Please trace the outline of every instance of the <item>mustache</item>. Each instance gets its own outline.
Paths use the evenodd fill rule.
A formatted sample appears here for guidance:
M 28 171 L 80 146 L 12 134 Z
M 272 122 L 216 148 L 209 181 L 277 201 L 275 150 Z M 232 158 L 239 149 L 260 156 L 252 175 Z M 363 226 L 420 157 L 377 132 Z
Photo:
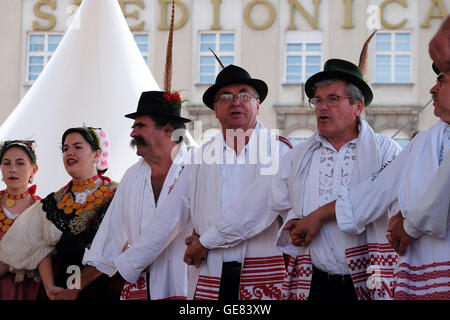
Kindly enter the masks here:
M 136 136 L 130 141 L 130 145 L 133 149 L 134 148 L 137 146 L 147 146 L 147 142 L 140 136 Z

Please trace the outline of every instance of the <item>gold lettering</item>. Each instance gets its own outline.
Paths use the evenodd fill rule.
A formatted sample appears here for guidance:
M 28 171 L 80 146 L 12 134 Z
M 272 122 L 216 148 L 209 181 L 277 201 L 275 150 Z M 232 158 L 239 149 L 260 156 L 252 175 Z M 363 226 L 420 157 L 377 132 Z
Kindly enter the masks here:
M 408 6 L 407 0 L 386 0 L 381 3 L 380 7 L 381 17 L 381 22 L 384 27 L 388 29 L 397 29 L 401 28 L 407 23 L 407 19 L 405 19 L 401 22 L 397 24 L 391 24 L 386 21 L 384 17 L 384 11 L 387 5 L 391 4 L 392 3 L 397 3 L 401 5 L 405 8 L 409 7 Z
M 297 30 L 297 28 L 294 21 L 294 17 L 295 9 L 297 9 L 314 29 L 318 29 L 319 19 L 319 5 L 321 1 L 322 0 L 313 0 L 314 6 L 314 17 L 311 16 L 303 7 L 297 0 L 288 0 L 288 1 L 290 5 L 290 23 L 288 27 L 288 30 Z
M 138 20 L 139 18 L 139 14 L 138 10 L 132 11 L 134 12 L 128 13 L 126 11 L 126 6 L 129 5 L 135 5 L 141 8 L 141 9 L 145 9 L 145 5 L 143 0 L 119 0 L 119 3 L 125 18 L 130 18 Z M 143 30 L 146 21 L 142 21 L 138 24 L 133 26 L 130 26 L 130 30 L 133 31 L 139 31 Z
M 48 31 L 52 29 L 56 24 L 56 20 L 55 16 L 50 13 L 42 12 L 40 9 L 41 6 L 46 5 L 50 6 L 54 11 L 56 8 L 56 0 L 40 0 L 35 3 L 34 8 L 34 13 L 36 17 L 44 19 L 49 21 L 48 25 L 44 26 L 40 25 L 38 21 L 33 21 L 33 30 L 36 31 Z
M 169 26 L 167 20 L 167 4 L 171 4 L 173 0 L 159 0 L 159 1 L 161 8 L 161 14 L 160 21 L 159 30 L 168 30 Z M 185 4 L 179 0 L 175 0 L 175 5 L 177 5 L 182 11 L 182 17 L 180 21 L 174 25 L 174 29 L 178 29 L 184 26 L 188 19 L 189 15 L 189 14 L 188 10 Z
M 447 14 L 448 14 L 445 5 L 442 1 L 443 0 L 433 0 L 425 22 L 420 26 L 424 28 L 429 28 L 430 26 L 430 21 L 431 19 L 435 19 L 437 18 L 442 19 L 446 18 Z M 434 13 L 436 6 L 440 9 L 438 13 Z
M 353 29 L 354 27 L 352 20 L 352 8 L 353 0 L 344 0 L 345 4 L 345 22 L 343 26 L 341 26 L 345 29 Z
M 78 6 L 80 6 L 82 2 L 82 0 L 74 0 L 73 3 L 73 5 Z
M 211 0 L 211 1 L 213 4 L 213 25 L 211 26 L 211 30 L 222 30 L 219 19 L 220 17 L 220 5 L 222 1 L 223 0 Z
M 260 30 L 266 29 L 272 25 L 275 19 L 276 15 L 276 11 L 274 7 L 270 1 L 266 0 L 251 0 L 253 1 L 249 2 L 245 8 L 244 13 L 244 17 L 246 22 L 249 27 L 253 29 Z M 250 12 L 254 5 L 256 5 L 257 4 L 262 4 L 266 6 L 268 8 L 269 12 L 269 16 L 268 20 L 264 23 L 260 25 L 257 25 L 252 21 L 250 16 Z

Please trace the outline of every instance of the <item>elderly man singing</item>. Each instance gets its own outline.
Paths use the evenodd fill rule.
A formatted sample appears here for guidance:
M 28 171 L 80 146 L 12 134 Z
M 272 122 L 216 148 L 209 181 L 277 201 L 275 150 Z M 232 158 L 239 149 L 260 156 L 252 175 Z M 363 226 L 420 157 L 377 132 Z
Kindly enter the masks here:
M 342 232 L 335 221 L 326 221 L 313 224 L 315 235 L 314 239 L 306 237 L 304 233 L 298 233 L 293 243 L 302 247 L 293 246 L 288 231 L 297 230 L 296 225 L 308 225 L 311 218 L 310 214 L 320 207 L 336 199 L 341 188 L 353 185 L 370 177 L 395 158 L 400 150 L 398 144 L 386 137 L 375 133 L 366 121 L 359 119 L 364 107 L 371 103 L 373 95 L 371 89 L 363 79 L 361 71 L 356 65 L 344 60 L 333 59 L 326 62 L 324 70 L 310 77 L 304 86 L 311 106 L 315 109 L 318 131 L 307 142 L 296 147 L 283 159 L 280 171 L 273 183 L 269 207 L 276 212 L 287 212 L 288 216 L 278 238 L 278 247 L 293 258 L 289 266 L 290 276 L 286 285 L 287 294 L 299 299 L 320 300 L 347 300 L 381 298 L 389 299 L 391 294 L 393 268 L 377 262 L 388 258 L 395 262 L 396 257 L 380 230 L 385 230 L 389 219 L 386 211 L 373 223 L 362 226 L 361 235 L 354 235 Z M 373 287 L 369 278 L 370 267 L 378 267 L 379 277 Z
M 306 244 L 315 237 L 323 222 L 336 220 L 340 228 L 350 233 L 357 234 L 364 230 L 364 226 L 380 218 L 387 208 L 399 208 L 400 212 L 391 219 L 388 231 L 388 238 L 395 249 L 403 255 L 399 261 L 395 277 L 394 299 L 449 299 L 450 289 L 448 277 L 450 260 L 448 222 L 448 191 L 439 206 L 432 200 L 429 208 L 437 212 L 408 216 L 411 206 L 427 195 L 427 191 L 437 180 L 444 187 L 448 181 L 435 178 L 438 173 L 446 174 L 448 153 L 450 149 L 450 73 L 440 72 L 434 65 L 434 70 L 438 75 L 436 84 L 430 91 L 434 101 L 434 114 L 441 119 L 433 126 L 417 135 L 390 165 L 385 168 L 376 178 L 366 180 L 348 190 L 344 188 L 338 199 L 320 208 L 311 214 L 308 221 L 299 221 L 291 232 L 293 242 L 302 245 Z M 421 235 L 420 239 L 409 243 L 408 249 L 401 247 L 394 226 L 400 220 L 402 227 L 405 216 L 406 227 L 417 236 Z M 398 209 L 390 212 L 398 213 Z
M 203 247 L 202 242 L 207 248 L 217 230 L 225 209 L 235 203 L 238 195 L 250 186 L 260 175 L 267 175 L 269 180 L 277 170 L 280 156 L 289 149 L 288 145 L 280 141 L 276 135 L 264 128 L 257 118 L 261 102 L 265 100 L 268 90 L 267 85 L 261 80 L 252 78 L 248 72 L 237 66 L 229 65 L 218 74 L 215 84 L 208 89 L 203 96 L 204 104 L 213 109 L 223 131 L 196 152 L 191 165 L 186 165 L 174 188 L 165 201 L 157 209 L 151 223 L 142 235 L 140 241 L 135 243 L 115 260 L 116 266 L 122 276 L 130 282 L 135 282 L 140 274 L 159 254 L 182 229 L 188 221 L 192 222 L 196 236 L 189 238 L 187 242 L 190 246 Z M 231 248 L 215 249 L 203 252 L 203 262 L 187 253 L 186 262 L 195 264 L 200 268 L 198 274 L 189 282 L 194 284 L 189 297 L 196 299 L 282 299 L 282 288 L 285 271 L 283 256 L 276 248 L 274 240 L 279 228 L 278 222 L 274 221 L 273 225 L 264 232 Z M 241 218 L 248 213 L 244 210 L 239 213 Z M 236 221 L 241 227 L 240 232 L 245 232 L 245 225 L 241 225 Z

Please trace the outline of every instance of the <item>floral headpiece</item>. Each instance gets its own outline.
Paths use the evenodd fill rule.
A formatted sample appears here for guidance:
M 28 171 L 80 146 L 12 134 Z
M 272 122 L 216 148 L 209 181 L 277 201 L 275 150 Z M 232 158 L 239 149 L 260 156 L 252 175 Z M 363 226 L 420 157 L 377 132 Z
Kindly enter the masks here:
M 164 106 L 167 107 L 175 109 L 181 109 L 182 103 L 183 103 L 189 100 L 187 99 L 181 99 L 181 97 L 178 91 L 172 92 L 170 92 L 166 91 L 163 95 L 163 101 L 162 101 Z
M 83 129 L 86 131 L 87 135 L 91 141 L 88 141 L 91 145 L 96 146 L 101 150 L 101 155 L 97 163 L 97 170 L 102 171 L 108 169 L 109 146 L 109 142 L 106 135 L 105 131 L 103 129 L 83 126 Z
M 37 164 L 36 148 L 36 144 L 34 140 L 9 140 L 11 141 L 6 141 L 1 144 L 0 149 L 0 163 L 2 159 L 7 150 L 15 146 L 15 147 L 19 147 L 23 149 L 26 151 L 30 158 L 33 164 Z

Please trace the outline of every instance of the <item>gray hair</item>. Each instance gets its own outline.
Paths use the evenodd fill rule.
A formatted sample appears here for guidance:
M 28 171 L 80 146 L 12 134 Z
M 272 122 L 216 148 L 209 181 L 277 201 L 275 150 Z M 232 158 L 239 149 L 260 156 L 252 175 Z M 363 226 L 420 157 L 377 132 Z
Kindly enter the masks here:
M 328 86 L 337 81 L 341 81 L 345 83 L 346 85 L 346 94 L 351 97 L 349 99 L 351 103 L 352 104 L 353 104 L 357 101 L 361 101 L 364 105 L 365 104 L 365 100 L 364 96 L 359 88 L 353 84 L 343 79 L 328 79 L 320 81 L 319 80 L 316 84 L 315 82 L 313 89 L 315 94 L 316 89 L 319 88 Z

